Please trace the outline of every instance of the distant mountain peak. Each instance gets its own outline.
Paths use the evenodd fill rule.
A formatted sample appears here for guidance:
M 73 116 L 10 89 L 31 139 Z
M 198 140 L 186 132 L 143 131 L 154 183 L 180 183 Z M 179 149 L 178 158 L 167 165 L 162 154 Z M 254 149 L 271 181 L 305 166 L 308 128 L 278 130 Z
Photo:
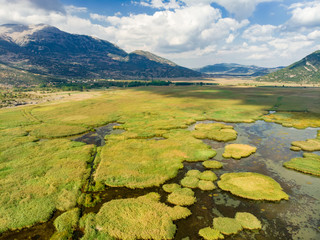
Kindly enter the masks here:
M 270 68 L 260 67 L 253 65 L 244 65 L 233 63 L 217 63 L 219 64 L 210 65 L 203 67 L 199 69 L 194 69 L 196 70 L 206 74 L 217 76 L 221 76 L 246 77 L 251 77 L 262 76 L 275 71 L 282 68 L 283 67 L 274 68 Z
M 60 30 L 56 28 L 49 25 L 43 24 L 32 25 L 12 24 L 5 24 L 0 26 L 0 36 L 5 39 L 15 43 L 20 46 L 24 46 L 30 42 L 33 34 L 46 29 L 46 30 L 50 29 L 52 32 L 52 30 L 56 31 L 60 31 Z

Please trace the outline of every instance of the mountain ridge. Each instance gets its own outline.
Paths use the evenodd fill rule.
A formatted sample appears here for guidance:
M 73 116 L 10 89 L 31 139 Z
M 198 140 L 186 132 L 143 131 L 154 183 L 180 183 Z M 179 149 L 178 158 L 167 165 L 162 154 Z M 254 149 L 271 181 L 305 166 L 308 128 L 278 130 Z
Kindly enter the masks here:
M 48 76 L 50 78 L 73 79 L 140 79 L 163 78 L 190 77 L 200 77 L 201 73 L 179 66 L 168 60 L 148 52 L 139 50 L 129 53 L 126 52 L 114 44 L 108 41 L 85 35 L 72 34 L 59 30 L 58 28 L 43 24 L 37 25 L 28 25 L 6 24 L 0 26 L 0 63 L 10 68 L 25 71 L 31 74 L 36 74 Z
M 281 70 L 271 73 L 265 76 L 261 77 L 257 79 L 259 81 L 280 82 L 284 82 L 307 83 L 320 83 L 320 50 L 317 50 L 298 61 Z

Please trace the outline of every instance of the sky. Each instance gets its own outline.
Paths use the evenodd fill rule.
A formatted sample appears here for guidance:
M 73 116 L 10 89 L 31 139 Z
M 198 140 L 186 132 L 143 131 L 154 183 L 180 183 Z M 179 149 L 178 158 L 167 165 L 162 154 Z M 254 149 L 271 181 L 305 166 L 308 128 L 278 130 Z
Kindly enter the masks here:
M 287 66 L 313 52 L 320 49 L 320 0 L 179 0 L 0 0 L 0 24 L 16 23 L 25 24 L 49 24 L 67 32 L 94 36 L 111 42 L 128 52 L 139 50 L 149 51 L 186 67 L 195 68 L 218 63 L 235 63 L 268 67 Z

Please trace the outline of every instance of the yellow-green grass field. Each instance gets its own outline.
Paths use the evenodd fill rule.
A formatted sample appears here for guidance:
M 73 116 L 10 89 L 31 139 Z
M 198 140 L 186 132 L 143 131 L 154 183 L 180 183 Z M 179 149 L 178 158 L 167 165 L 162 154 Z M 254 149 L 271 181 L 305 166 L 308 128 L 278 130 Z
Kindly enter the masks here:
M 91 169 L 89 163 L 92 159 L 96 149 L 92 146 L 74 142 L 66 138 L 112 122 L 118 122 L 125 131 L 120 135 L 107 136 L 107 143 L 101 150 L 99 161 L 95 161 L 94 179 L 96 186 L 124 186 L 132 188 L 141 188 L 160 185 L 176 176 L 184 161 L 207 161 L 216 154 L 214 150 L 193 136 L 193 132 L 185 128 L 199 120 L 212 120 L 230 122 L 251 122 L 261 119 L 299 128 L 320 127 L 320 90 L 315 88 L 239 88 L 212 86 L 191 86 L 189 87 L 147 87 L 131 89 L 117 89 L 89 92 L 67 99 L 33 105 L 12 108 L 0 109 L 0 232 L 30 226 L 39 222 L 47 221 L 56 209 L 65 211 L 74 208 L 80 195 L 80 189 L 85 186 Z M 165 138 L 159 141 L 148 139 L 156 136 Z M 277 113 L 266 116 L 269 110 L 277 110 Z M 87 221 L 93 220 L 89 215 Z
M 77 200 L 80 195 L 80 189 L 84 184 L 90 170 L 87 165 L 91 158 L 94 146 L 62 139 L 60 140 L 52 140 L 37 142 L 28 142 L 2 151 L 0 157 L 0 232 L 32 225 L 38 222 L 43 222 L 49 219 L 53 212 L 57 209 L 64 211 L 72 208 L 76 206 Z
M 108 138 L 107 144 L 103 147 L 100 155 L 101 161 L 95 173 L 95 181 L 114 187 L 142 188 L 161 185 L 166 181 L 176 176 L 179 169 L 183 168 L 182 161 L 203 161 L 215 156 L 216 152 L 200 140 L 193 138 L 190 132 L 186 130 L 173 130 L 165 135 L 166 139 L 162 141 L 141 139 L 121 139 L 121 135 L 116 138 Z

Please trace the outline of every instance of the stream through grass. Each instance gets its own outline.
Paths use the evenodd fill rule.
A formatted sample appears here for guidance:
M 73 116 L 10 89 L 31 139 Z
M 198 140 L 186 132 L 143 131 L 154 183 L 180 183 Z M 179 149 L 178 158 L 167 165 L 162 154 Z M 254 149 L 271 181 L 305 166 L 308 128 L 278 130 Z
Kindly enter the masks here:
M 211 191 L 194 190 L 197 202 L 189 208 L 193 214 L 187 218 L 175 222 L 178 228 L 174 239 L 200 239 L 198 232 L 201 228 L 212 226 L 212 218 L 221 216 L 233 218 L 237 212 L 248 212 L 254 214 L 262 223 L 262 229 L 253 231 L 245 230 L 236 235 L 226 236 L 225 239 L 287 239 L 320 239 L 320 219 L 319 215 L 320 209 L 320 178 L 284 168 L 283 163 L 288 161 L 292 158 L 302 156 L 302 152 L 295 152 L 290 150 L 291 142 L 316 137 L 317 128 L 309 128 L 302 130 L 284 127 L 278 124 L 260 121 L 253 123 L 230 123 L 238 133 L 238 138 L 233 141 L 224 143 L 206 139 L 202 141 L 214 149 L 219 153 L 213 159 L 223 162 L 223 169 L 213 170 L 219 178 L 223 173 L 240 172 L 254 172 L 263 174 L 271 177 L 278 182 L 290 197 L 289 201 L 283 200 L 279 202 L 257 201 L 249 200 L 235 196 L 218 188 Z M 82 207 L 82 214 L 92 212 L 97 213 L 103 204 L 114 199 L 138 197 L 151 192 L 158 192 L 161 196 L 161 201 L 171 206 L 166 200 L 168 194 L 159 187 L 140 189 L 114 188 L 107 187 L 104 191 L 92 194 L 99 195 L 101 201 L 94 207 Z M 49 239 L 54 232 L 53 219 L 62 213 L 56 212 L 50 221 L 27 229 L 5 233 L 0 238 L 1 239 Z M 248 144 L 257 147 L 257 153 L 241 160 L 225 159 L 222 156 L 225 144 L 236 143 Z M 117 124 L 110 124 L 78 137 L 73 140 L 103 146 L 105 134 L 121 133 L 111 128 Z M 179 183 L 189 169 L 197 169 L 201 171 L 205 170 L 201 162 L 190 163 L 185 161 L 184 168 L 179 171 L 178 175 L 166 183 Z M 197 123 L 211 123 L 214 121 L 202 121 L 191 125 L 188 129 L 192 131 Z M 82 235 L 78 230 L 72 239 L 80 239 Z

